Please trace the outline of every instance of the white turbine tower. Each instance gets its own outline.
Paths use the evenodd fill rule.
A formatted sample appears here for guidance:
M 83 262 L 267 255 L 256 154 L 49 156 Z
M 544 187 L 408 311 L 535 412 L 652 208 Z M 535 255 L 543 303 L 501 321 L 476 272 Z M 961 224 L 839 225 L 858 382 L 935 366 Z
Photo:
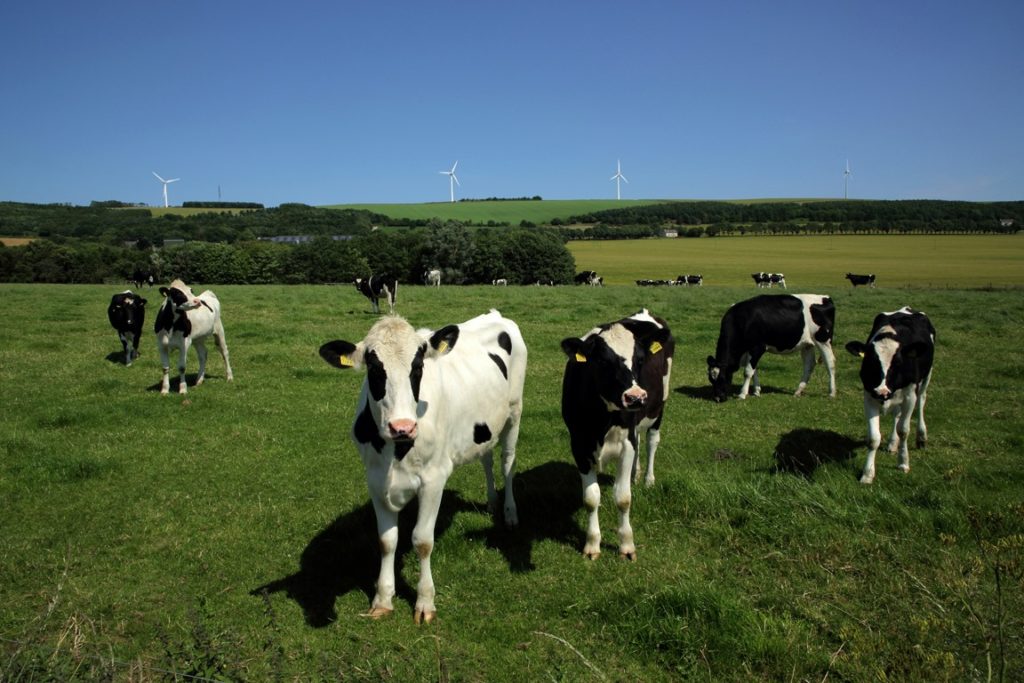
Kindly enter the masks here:
M 450 179 L 450 201 L 454 203 L 454 187 L 456 184 L 460 184 L 455 174 L 455 170 L 458 163 L 457 160 L 453 165 L 450 171 L 439 171 L 440 174 L 448 175 Z
M 844 199 L 848 199 L 848 181 L 851 174 L 849 163 L 849 161 L 847 158 L 846 164 L 846 168 L 844 172 Z
M 617 200 L 621 200 L 620 185 L 620 180 L 625 181 L 628 185 L 628 180 L 621 173 L 621 162 L 617 159 L 617 171 L 615 175 L 610 178 L 610 180 L 616 180 Z
M 167 188 L 168 184 L 178 181 L 181 178 L 176 178 L 168 180 L 164 179 L 155 172 L 153 174 L 163 185 L 163 191 L 164 205 L 166 209 L 169 205 L 168 200 L 168 192 Z

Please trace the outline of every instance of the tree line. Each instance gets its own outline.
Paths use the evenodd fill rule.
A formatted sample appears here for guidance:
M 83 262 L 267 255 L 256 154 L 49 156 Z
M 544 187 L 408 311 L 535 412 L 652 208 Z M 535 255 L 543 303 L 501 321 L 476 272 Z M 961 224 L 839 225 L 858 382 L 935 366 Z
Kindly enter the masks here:
M 168 247 L 114 245 L 76 238 L 38 239 L 22 247 L 0 247 L 0 282 L 86 283 L 125 282 L 136 271 L 152 273 L 158 282 L 167 282 L 176 277 L 203 284 L 308 284 L 348 282 L 371 274 L 396 276 L 403 283 L 420 283 L 426 270 L 441 269 L 445 284 L 489 283 L 501 277 L 510 283 L 531 284 L 538 281 L 565 284 L 572 282 L 576 265 L 561 236 L 552 229 L 468 229 L 460 223 L 435 221 L 424 229 L 392 231 L 369 231 L 341 239 L 324 234 L 296 246 L 255 239 L 226 242 L 189 241 L 180 246 Z

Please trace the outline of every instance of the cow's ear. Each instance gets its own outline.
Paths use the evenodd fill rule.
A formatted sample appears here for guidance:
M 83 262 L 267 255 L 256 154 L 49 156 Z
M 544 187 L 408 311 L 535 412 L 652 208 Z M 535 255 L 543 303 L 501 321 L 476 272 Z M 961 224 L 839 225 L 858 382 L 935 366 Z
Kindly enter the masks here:
M 706 361 L 708 366 L 711 367 L 717 367 L 717 361 L 715 357 L 710 355 L 708 355 Z
M 574 337 L 570 337 L 562 340 L 561 347 L 563 351 L 569 359 L 578 362 L 587 362 L 587 358 L 589 347 L 584 340 Z
M 147 302 L 148 301 L 144 298 L 140 298 L 139 301 L 140 305 L 145 306 Z
M 845 346 L 846 350 L 852 355 L 862 357 L 865 355 L 866 348 L 866 344 L 858 341 L 850 341 Z
M 664 346 L 668 342 L 671 337 L 671 333 L 668 329 L 661 328 L 647 340 L 647 351 L 651 356 L 655 355 L 663 350 Z
M 457 325 L 449 325 L 432 334 L 429 340 L 430 347 L 435 351 L 437 355 L 443 355 L 449 352 L 456 345 L 459 335 L 459 329 Z
M 345 369 L 356 368 L 360 366 L 362 358 L 361 349 L 349 342 L 341 340 L 336 340 L 323 344 L 319 350 L 319 354 L 331 366 L 341 369 Z
M 159 289 L 160 294 L 166 298 L 169 294 L 169 290 L 166 286 L 161 286 Z

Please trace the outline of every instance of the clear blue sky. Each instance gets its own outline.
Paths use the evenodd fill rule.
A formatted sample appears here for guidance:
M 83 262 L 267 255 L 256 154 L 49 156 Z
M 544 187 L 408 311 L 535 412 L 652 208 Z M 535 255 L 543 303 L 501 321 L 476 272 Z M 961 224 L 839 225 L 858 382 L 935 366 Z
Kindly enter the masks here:
M 615 198 L 615 160 L 622 160 L 622 198 L 842 197 L 846 159 L 850 161 L 849 195 L 861 199 L 1024 200 L 1024 1 L 710 1 L 593 1 L 237 2 L 228 0 L 3 2 L 0 20 L 0 200 L 86 204 L 95 199 L 161 204 L 161 186 L 151 173 L 182 179 L 169 187 L 171 202 L 223 199 L 267 204 L 446 201 L 449 181 L 440 172 L 459 160 L 457 197 Z

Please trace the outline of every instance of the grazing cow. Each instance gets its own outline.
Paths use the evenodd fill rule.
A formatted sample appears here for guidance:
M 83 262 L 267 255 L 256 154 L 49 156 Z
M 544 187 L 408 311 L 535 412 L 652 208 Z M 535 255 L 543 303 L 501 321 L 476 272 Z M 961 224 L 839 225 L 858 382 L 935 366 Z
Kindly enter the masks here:
M 513 492 L 515 453 L 521 417 L 527 350 L 517 325 L 494 310 L 458 325 L 449 325 L 437 331 L 416 330 L 400 316 L 387 316 L 376 322 L 362 342 L 331 341 L 320 347 L 320 355 L 334 368 L 367 367 L 367 374 L 359 396 L 352 435 L 365 467 L 368 486 L 376 515 L 381 553 L 380 572 L 369 616 L 377 618 L 393 612 L 392 600 L 395 593 L 394 561 L 398 540 L 398 512 L 413 498 L 419 496 L 418 518 L 411 537 L 421 562 L 414 617 L 416 623 L 429 622 L 436 616 L 430 558 L 434 543 L 434 529 L 445 484 L 454 467 L 479 458 L 484 463 L 489 507 L 497 517 L 498 500 L 493 478 L 493 447 L 502 442 L 502 470 L 505 478 L 504 521 L 510 527 L 519 524 Z
M 779 273 L 757 272 L 759 273 L 752 273 L 751 276 L 757 287 L 763 287 L 770 288 L 775 285 L 779 285 L 785 288 L 787 288 L 784 274 Z
M 788 295 L 761 295 L 731 306 L 722 318 L 715 356 L 707 356 L 708 375 L 716 401 L 721 402 L 725 400 L 734 372 L 743 367 L 744 379 L 738 398 L 746 399 L 752 380 L 754 396 L 760 395 L 760 382 L 756 367 L 764 352 L 787 353 L 799 350 L 803 359 L 804 371 L 795 395 L 802 395 L 815 365 L 815 350 L 817 349 L 828 371 L 830 397 L 836 397 L 835 361 L 831 343 L 834 334 L 835 308 L 832 299 L 826 296 L 808 294 Z
M 674 340 L 666 323 L 645 309 L 619 321 L 598 326 L 580 338 L 566 338 L 560 343 L 568 358 L 563 379 L 562 415 L 570 435 L 572 453 L 580 473 L 584 499 L 589 515 L 584 555 L 595 560 L 600 554 L 598 470 L 604 462 L 613 459 L 619 460 L 613 496 L 621 514 L 618 532 L 620 556 L 636 560 L 636 550 L 629 518 L 631 502 L 631 480 L 638 475 L 637 466 L 638 435 L 646 430 L 648 459 L 645 483 L 654 484 L 654 458 L 660 439 L 660 427 L 665 403 L 668 399 Z
M 876 276 L 873 274 L 867 274 L 863 275 L 848 273 L 844 277 L 849 280 L 854 287 L 861 285 L 869 286 L 873 288 L 875 287 L 875 280 Z
M 174 280 L 169 287 L 161 287 L 159 291 L 165 299 L 157 315 L 155 330 L 163 371 L 161 387 L 161 394 L 169 394 L 169 353 L 171 346 L 178 349 L 179 394 L 187 394 L 185 369 L 188 350 L 194 343 L 199 362 L 196 387 L 204 382 L 207 356 L 205 341 L 211 334 L 225 364 L 227 381 L 233 380 L 219 300 L 212 291 L 207 290 L 196 296 L 182 280 Z
M 129 281 L 132 284 L 137 288 L 140 288 L 145 285 L 153 286 L 155 279 L 153 274 L 137 268 L 133 273 Z
M 668 286 L 676 284 L 676 281 L 672 280 L 656 279 L 642 279 L 640 280 L 636 280 L 636 284 L 639 286 Z
M 139 356 L 138 347 L 144 322 L 146 299 L 136 295 L 130 289 L 112 296 L 108 311 L 108 318 L 113 328 L 117 331 L 119 339 L 123 346 L 126 366 L 131 366 L 133 359 Z
M 864 389 L 864 410 L 867 423 L 867 459 L 860 479 L 861 483 L 871 484 L 875 476 L 875 455 L 881 442 L 880 417 L 882 413 L 894 413 L 894 426 L 888 445 L 889 452 L 898 453 L 898 468 L 904 472 L 909 472 L 908 438 L 913 411 L 917 409 L 917 429 L 916 446 L 924 449 L 927 439 L 927 429 L 924 417 L 927 390 L 930 380 L 934 355 L 935 329 L 925 314 L 905 307 L 897 311 L 879 314 L 874 320 L 866 343 L 854 341 L 847 343 L 846 348 L 850 353 L 862 357 L 860 376 Z
M 438 269 L 433 269 L 425 272 L 423 277 L 424 283 L 430 286 L 434 286 L 439 287 L 441 283 L 441 271 Z
M 498 278 L 493 280 L 492 281 L 492 285 L 497 286 L 507 286 L 508 282 L 506 278 Z
M 355 278 L 354 283 L 356 289 L 370 300 L 375 314 L 380 313 L 379 300 L 383 294 L 389 306 L 389 312 L 393 313 L 397 295 L 398 280 L 394 277 L 384 276 L 371 276 L 364 278 Z
M 602 286 L 603 284 L 603 278 L 599 276 L 596 271 L 589 270 L 587 271 L 583 271 L 577 274 L 574 279 L 575 284 L 579 285 Z
M 674 284 L 678 286 L 688 286 L 692 285 L 697 286 L 702 286 L 703 280 L 702 275 L 699 274 L 695 275 L 679 275 Z

